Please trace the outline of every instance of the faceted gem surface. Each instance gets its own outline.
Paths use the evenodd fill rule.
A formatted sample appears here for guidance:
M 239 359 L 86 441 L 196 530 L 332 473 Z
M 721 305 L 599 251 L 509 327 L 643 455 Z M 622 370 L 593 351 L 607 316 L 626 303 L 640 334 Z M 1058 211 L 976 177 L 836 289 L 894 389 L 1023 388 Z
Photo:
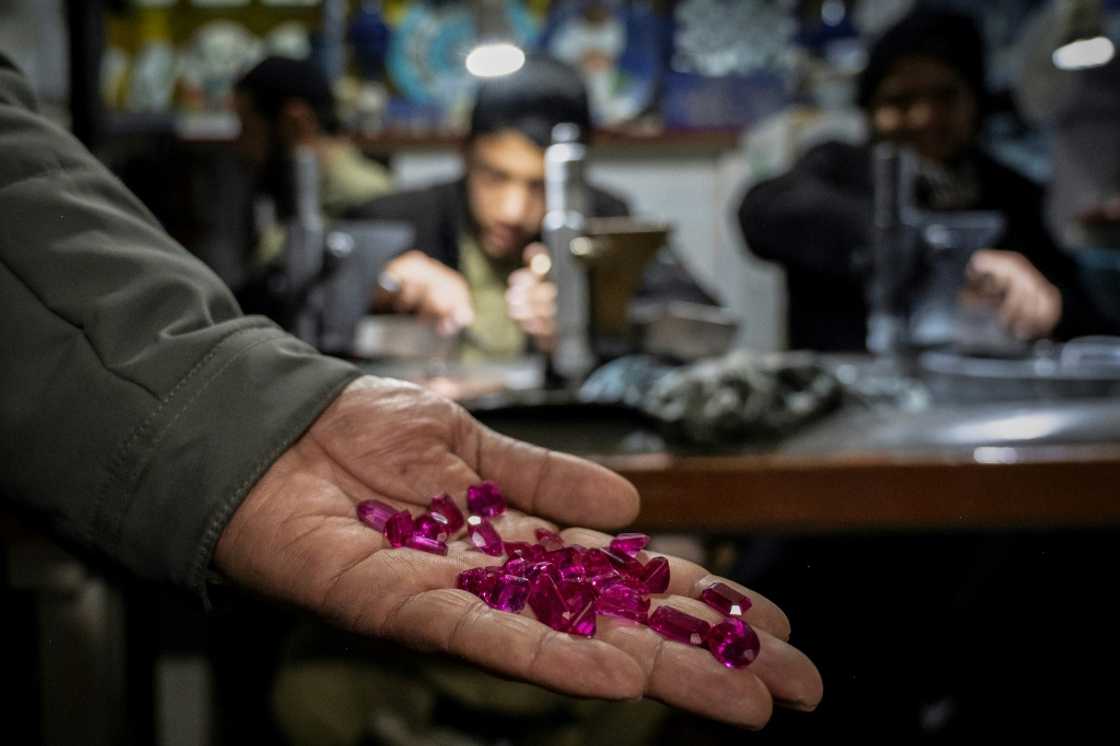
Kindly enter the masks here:
M 539 528 L 534 531 L 539 545 L 547 552 L 558 551 L 564 547 L 564 543 L 561 537 L 554 532 Z
M 670 568 L 667 560 L 663 557 L 655 557 L 644 566 L 640 577 L 642 584 L 649 593 L 664 593 L 668 587 L 670 579 Z
M 404 546 L 408 539 L 414 533 L 414 526 L 412 518 L 408 511 L 398 511 L 388 519 L 385 525 L 385 530 L 384 534 L 391 546 L 396 547 Z
M 648 621 L 649 599 L 641 594 L 638 590 L 622 584 L 615 584 L 602 590 L 597 600 L 597 611 L 602 614 L 623 618 L 644 624 Z
M 712 608 L 727 616 L 739 617 L 744 615 L 751 607 L 752 603 L 748 597 L 727 585 L 721 582 L 717 582 L 702 591 L 699 598 Z
M 432 514 L 428 513 L 417 517 L 414 522 L 414 535 L 419 535 L 430 539 L 445 540 L 448 535 L 448 524 L 435 516 L 439 514 Z
M 633 558 L 643 549 L 649 544 L 649 536 L 642 533 L 628 532 L 619 534 L 610 542 L 609 548 L 614 552 Z
M 574 615 L 568 629 L 569 633 L 582 636 L 591 637 L 595 635 L 596 631 L 596 611 L 594 602 L 590 602 L 580 611 Z
M 485 518 L 492 517 L 505 511 L 506 504 L 505 499 L 497 485 L 489 481 L 484 482 L 468 487 L 467 496 L 468 509 L 471 513 Z
M 414 549 L 440 555 L 446 555 L 448 552 L 448 548 L 445 542 L 437 538 L 429 537 L 418 533 L 414 533 L 405 541 L 405 546 Z
M 444 494 L 433 498 L 429 506 L 429 512 L 443 516 L 446 520 L 448 534 L 453 534 L 462 528 L 464 524 L 464 517 L 461 511 L 448 494 Z
M 756 659 L 760 650 L 760 640 L 754 630 L 743 620 L 731 618 L 710 628 L 705 638 L 706 645 L 716 659 L 727 668 L 740 668 L 748 665 Z
M 486 554 L 493 556 L 501 556 L 503 552 L 503 543 L 498 533 L 489 521 L 473 514 L 467 521 L 468 540 L 478 549 Z
M 504 573 L 497 576 L 497 580 L 491 588 L 487 589 L 482 597 L 487 604 L 497 609 L 513 613 L 520 612 L 525 606 L 530 590 L 530 584 L 527 579 Z
M 379 532 L 384 532 L 386 523 L 398 510 L 380 501 L 371 499 L 363 501 L 357 504 L 356 511 L 359 520 Z
M 540 573 L 533 579 L 528 599 L 528 604 L 533 611 L 539 621 L 558 631 L 566 631 L 570 622 L 571 613 L 555 582 L 546 573 Z
M 711 626 L 705 621 L 667 605 L 661 605 L 650 615 L 648 625 L 652 629 L 666 638 L 692 645 L 703 645 Z
M 459 573 L 456 579 L 456 587 L 474 594 L 478 596 L 482 588 L 483 582 L 488 573 L 488 568 L 480 568 L 467 569 Z

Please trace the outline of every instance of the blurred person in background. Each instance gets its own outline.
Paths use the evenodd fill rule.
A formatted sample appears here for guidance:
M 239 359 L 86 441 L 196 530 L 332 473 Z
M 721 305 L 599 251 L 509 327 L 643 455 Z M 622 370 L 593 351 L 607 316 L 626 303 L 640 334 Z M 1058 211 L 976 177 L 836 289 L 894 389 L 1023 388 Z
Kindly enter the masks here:
M 948 11 L 918 10 L 902 19 L 875 42 L 858 86 L 858 103 L 867 113 L 873 141 L 894 141 L 908 145 L 918 154 L 917 206 L 931 210 L 994 210 L 1004 217 L 1007 227 L 993 247 L 973 253 L 965 275 L 973 295 L 996 309 L 1002 326 L 1018 339 L 1063 338 L 1102 331 L 1107 326 L 1080 286 L 1073 261 L 1055 245 L 1044 222 L 1042 189 L 982 151 L 979 137 L 988 100 L 985 90 L 985 51 L 980 31 L 971 17 Z M 738 223 L 751 253 L 782 265 L 787 277 L 789 346 L 827 351 L 857 351 L 866 348 L 868 256 L 872 233 L 871 147 L 828 141 L 806 152 L 787 174 L 756 185 L 746 193 L 738 209 Z

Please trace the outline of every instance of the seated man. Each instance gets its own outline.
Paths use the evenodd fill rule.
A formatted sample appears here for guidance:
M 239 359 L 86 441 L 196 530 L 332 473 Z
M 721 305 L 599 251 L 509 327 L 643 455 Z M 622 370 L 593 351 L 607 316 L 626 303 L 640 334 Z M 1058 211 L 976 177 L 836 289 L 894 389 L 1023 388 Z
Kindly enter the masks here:
M 1102 322 L 1077 285 L 1074 263 L 1051 240 L 1043 220 L 1041 189 L 981 151 L 977 142 L 985 106 L 983 41 L 974 22 L 963 15 L 921 10 L 903 19 L 877 40 L 859 84 L 859 103 L 867 112 L 874 140 L 893 140 L 911 146 L 919 156 L 917 205 L 930 210 L 996 210 L 1004 216 L 1007 228 L 995 248 L 974 253 L 967 272 L 973 290 L 996 308 L 1003 326 L 1018 338 L 1067 337 L 1100 331 Z M 866 257 L 871 240 L 872 186 L 869 148 L 831 142 L 810 149 L 786 175 L 757 185 L 746 194 L 737 213 L 742 233 L 752 253 L 784 266 L 789 294 L 789 346 L 833 352 L 864 350 L 867 326 Z
M 312 150 L 318 158 L 320 203 L 324 217 L 337 218 L 353 208 L 390 191 L 393 182 L 387 168 L 363 156 L 343 132 L 330 85 L 318 67 L 311 62 L 281 57 L 270 57 L 261 61 L 236 82 L 234 103 L 242 125 L 236 147 L 252 173 L 255 201 L 249 279 L 238 291 L 238 299 L 246 311 L 281 318 L 279 301 L 269 287 L 269 269 L 281 259 L 286 238 L 285 223 L 295 216 L 294 153 L 300 146 Z M 260 204 L 270 205 L 270 209 L 259 209 Z
M 556 123 L 577 124 L 585 142 L 592 128 L 586 91 L 577 73 L 558 62 L 542 57 L 529 59 L 523 69 L 513 75 L 481 83 L 463 152 L 464 178 L 383 197 L 351 213 L 354 218 L 407 222 L 415 229 L 415 248 L 387 264 L 375 304 L 378 309 L 411 312 L 434 318 L 446 334 L 470 327 L 468 349 L 491 359 L 521 355 L 529 344 L 537 350 L 548 350 L 552 342 L 556 289 L 549 281 L 528 268 L 532 254 L 546 250 L 538 242 L 545 212 L 544 155 Z M 664 253 L 647 271 L 639 294 L 705 303 L 713 303 Z M 629 210 L 622 200 L 594 187 L 588 189 L 591 217 L 625 216 Z

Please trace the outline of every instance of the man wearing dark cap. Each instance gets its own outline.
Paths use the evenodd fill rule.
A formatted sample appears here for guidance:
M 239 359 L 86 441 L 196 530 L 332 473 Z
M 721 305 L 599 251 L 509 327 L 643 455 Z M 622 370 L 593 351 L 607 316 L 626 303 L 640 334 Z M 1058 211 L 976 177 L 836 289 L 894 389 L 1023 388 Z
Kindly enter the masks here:
M 577 72 L 548 57 L 533 57 L 514 75 L 483 81 L 479 87 L 463 152 L 464 176 L 456 180 L 380 198 L 351 214 L 357 218 L 408 222 L 415 230 L 414 248 L 387 265 L 381 284 L 392 290 L 381 295 L 379 308 L 430 316 L 447 332 L 471 327 L 469 351 L 486 358 L 512 357 L 525 352 L 527 345 L 547 351 L 552 341 L 556 291 L 553 284 L 528 268 L 533 253 L 545 251 L 538 242 L 545 212 L 544 157 L 554 126 L 563 122 L 578 125 L 583 143 L 588 141 L 592 125 L 586 90 Z M 711 304 L 707 295 L 688 280 L 679 267 L 666 272 L 667 261 L 657 261 L 646 275 L 645 292 Z M 592 186 L 588 191 L 591 217 L 625 216 L 629 210 L 624 201 Z M 671 274 L 677 282 L 663 281 Z
M 259 63 L 238 80 L 235 86 L 235 106 L 241 122 L 238 149 L 254 170 L 258 193 L 271 198 L 278 220 L 290 219 L 294 211 L 293 154 L 298 146 L 314 150 L 319 162 L 321 205 L 326 216 L 335 217 L 391 190 L 391 178 L 386 168 L 364 157 L 342 131 L 332 90 L 321 70 L 310 61 L 270 56 Z M 259 225 L 255 261 L 259 266 L 276 258 L 283 248 L 284 231 L 275 223 L 271 225 Z
M 930 210 L 990 210 L 1002 213 L 1007 226 L 994 248 L 974 252 L 967 270 L 971 290 L 996 310 L 1002 326 L 1018 338 L 1067 337 L 1099 331 L 1100 318 L 1077 286 L 1074 264 L 1055 246 L 1043 222 L 1041 189 L 979 150 L 978 137 L 986 106 L 984 44 L 975 22 L 966 16 L 950 12 L 918 11 L 900 21 L 875 42 L 859 83 L 858 102 L 867 113 L 873 139 L 904 143 L 916 152 L 919 162 L 917 205 Z M 743 235 L 753 254 L 781 264 L 786 272 L 789 297 L 789 346 L 827 351 L 863 350 L 866 338 L 866 259 L 871 239 L 872 182 L 869 149 L 830 141 L 808 151 L 786 175 L 754 186 L 743 199 L 737 215 Z

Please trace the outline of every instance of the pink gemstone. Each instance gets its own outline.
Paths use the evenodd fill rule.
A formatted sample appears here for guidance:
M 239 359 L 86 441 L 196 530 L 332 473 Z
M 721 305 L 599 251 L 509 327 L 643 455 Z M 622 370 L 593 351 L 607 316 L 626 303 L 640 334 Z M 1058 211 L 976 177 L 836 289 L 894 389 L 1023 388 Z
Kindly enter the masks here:
M 483 594 L 482 598 L 488 605 L 500 610 L 515 613 L 521 611 L 524 607 L 530 591 L 530 584 L 527 579 L 507 574 L 499 574 L 497 578 L 497 582 Z
M 744 615 L 752 606 L 751 600 L 745 595 L 721 582 L 717 582 L 700 592 L 700 599 L 709 606 L 727 616 L 739 617 Z
M 403 510 L 396 513 L 388 519 L 385 525 L 385 536 L 392 547 L 400 547 L 404 545 L 412 534 L 414 530 L 414 526 L 412 518 L 409 512 Z
M 531 588 L 528 598 L 528 604 L 536 616 L 538 620 L 550 627 L 559 631 L 566 631 L 570 622 L 571 613 L 555 582 L 547 574 L 541 573 L 532 581 Z
M 710 628 L 705 638 L 706 645 L 717 660 L 727 668 L 740 668 L 748 665 L 756 659 L 760 650 L 760 640 L 754 630 L 741 619 L 731 618 Z
M 597 600 L 597 611 L 602 614 L 624 618 L 644 624 L 648 621 L 649 599 L 633 588 L 620 584 L 616 584 L 603 589 Z
M 532 561 L 536 561 L 543 557 L 544 553 L 539 547 L 525 542 L 504 542 L 503 548 L 506 555 L 511 558 L 523 558 Z
M 447 530 L 449 534 L 453 534 L 463 527 L 464 523 L 464 518 L 461 511 L 449 495 L 445 494 L 433 498 L 429 506 L 429 511 L 434 514 L 437 514 L 446 518 Z
M 575 581 L 561 581 L 557 586 L 569 610 L 574 613 L 579 613 L 589 604 L 594 604 L 598 594 L 596 590 L 588 584 Z
M 419 535 L 428 538 L 442 541 L 448 537 L 448 526 L 441 515 L 437 518 L 437 514 L 428 514 L 424 514 L 416 518 L 414 524 L 414 535 Z
M 634 579 L 640 582 L 644 569 L 644 567 L 641 562 L 628 556 L 607 550 L 600 550 L 607 556 L 614 567 L 623 575 Z
M 456 587 L 474 594 L 478 596 L 488 573 L 488 568 L 483 568 L 473 568 L 460 572 L 456 579 Z
M 596 632 L 596 613 L 594 601 L 586 605 L 583 609 L 574 615 L 568 629 L 568 633 L 588 637 L 594 636 Z
M 670 569 L 668 561 L 663 557 L 656 557 L 645 565 L 640 577 L 642 584 L 649 593 L 664 593 L 668 587 L 670 579 Z
M 564 547 L 564 543 L 561 537 L 557 533 L 539 528 L 535 530 L 535 535 L 540 546 L 545 550 L 549 552 L 558 551 Z
M 561 578 L 565 580 L 581 580 L 587 576 L 587 568 L 572 554 L 566 559 L 557 563 L 556 562 Z
M 467 494 L 468 509 L 471 513 L 483 517 L 491 517 L 502 513 L 506 506 L 505 500 L 499 488 L 493 482 L 486 481 L 468 487 Z
M 356 511 L 359 520 L 379 532 L 384 532 L 387 521 L 396 513 L 396 509 L 380 501 L 371 499 L 363 501 L 357 504 Z
M 503 568 L 506 573 L 523 577 L 528 577 L 532 563 L 526 559 L 518 557 L 518 558 L 509 559 L 504 563 Z
M 629 532 L 619 534 L 611 541 L 609 546 L 612 551 L 632 558 L 636 556 L 641 550 L 645 548 L 649 541 L 649 536 L 642 533 Z
M 469 541 L 478 549 L 486 554 L 493 556 L 501 556 L 503 552 L 502 539 L 489 521 L 476 515 L 472 515 L 467 520 Z
M 669 639 L 692 645 L 702 645 L 710 628 L 709 624 L 705 621 L 680 611 L 668 605 L 661 605 L 649 617 L 648 626 L 656 632 Z
M 414 533 L 406 540 L 405 545 L 410 548 L 439 555 L 446 555 L 448 552 L 448 548 L 445 542 L 440 539 L 422 535 L 418 533 Z

